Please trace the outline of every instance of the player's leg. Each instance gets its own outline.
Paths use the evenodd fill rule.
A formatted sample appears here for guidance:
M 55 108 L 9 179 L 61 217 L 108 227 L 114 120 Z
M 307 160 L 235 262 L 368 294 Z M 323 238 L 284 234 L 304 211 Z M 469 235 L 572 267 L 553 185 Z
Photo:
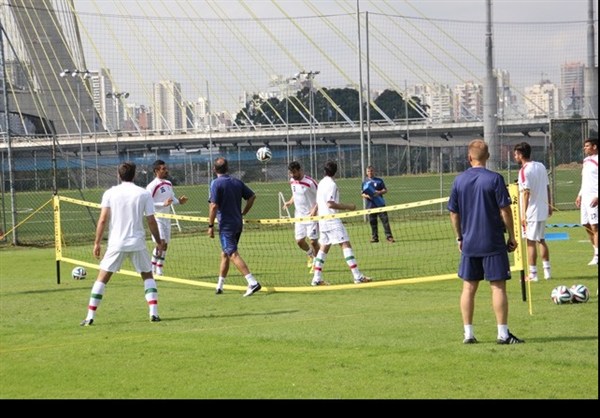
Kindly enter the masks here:
M 105 291 L 106 284 L 109 282 L 113 273 L 119 270 L 126 254 L 108 249 L 100 263 L 97 278 L 92 287 L 88 304 L 88 308 L 86 318 L 79 324 L 83 326 L 88 326 L 93 324 L 96 314 L 97 309 L 102 301 Z
M 387 212 L 383 212 L 379 214 L 380 218 L 383 226 L 387 241 L 393 244 L 394 240 L 389 221 L 389 217 Z
M 152 269 L 151 259 L 146 251 L 131 252 L 131 261 L 135 269 L 140 275 L 143 281 L 144 287 L 144 296 L 148 306 L 149 312 L 149 318 L 151 322 L 159 322 L 160 318 L 158 312 L 158 291 L 156 282 L 153 276 Z
M 467 257 L 461 254 L 458 275 L 463 281 L 463 285 L 460 300 L 460 308 L 464 331 L 464 336 L 463 343 L 468 344 L 477 343 L 474 333 L 473 323 L 475 302 L 475 296 L 480 282 L 483 278 L 483 266 L 481 257 Z
M 320 245 L 319 251 L 314 259 L 313 268 L 313 276 L 312 280 L 311 285 L 315 286 L 319 285 L 324 284 L 322 270 L 330 248 L 331 244 L 329 241 L 329 231 L 320 231 L 319 239 Z
M 371 233 L 372 237 L 371 239 L 371 243 L 375 243 L 379 242 L 378 233 L 378 225 L 377 214 L 369 214 L 369 221 L 371 229 Z

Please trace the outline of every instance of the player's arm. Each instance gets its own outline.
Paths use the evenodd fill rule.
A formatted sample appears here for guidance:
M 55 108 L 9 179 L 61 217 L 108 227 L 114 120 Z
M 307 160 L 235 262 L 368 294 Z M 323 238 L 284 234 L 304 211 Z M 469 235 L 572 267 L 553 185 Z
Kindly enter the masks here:
M 207 234 L 208 234 L 210 238 L 214 238 L 214 222 L 215 222 L 218 209 L 218 205 L 214 202 L 210 202 L 209 206 L 208 227 Z
M 461 250 L 462 252 L 462 245 L 463 239 L 461 227 L 460 223 L 461 219 L 459 214 L 451 211 L 450 216 L 451 224 L 455 232 L 456 240 L 460 251 Z
M 352 211 L 356 209 L 356 205 L 352 204 L 338 203 L 334 201 L 327 201 L 327 206 L 332 209 L 341 210 L 347 210 Z
M 249 212 L 253 205 L 256 198 L 256 194 L 254 194 L 246 200 L 246 203 L 243 210 L 242 211 L 242 216 L 244 216 Z
M 500 209 L 500 214 L 505 226 L 506 230 L 508 233 L 509 237 L 507 241 L 507 247 L 509 252 L 514 251 L 517 247 L 518 243 L 515 237 L 513 219 L 511 206 L 509 205 Z
M 547 192 L 548 210 L 548 216 L 551 216 L 553 212 L 553 203 L 552 196 L 549 184 L 547 187 Z
M 153 237 L 157 244 L 156 247 L 159 252 L 164 251 L 164 246 L 165 242 L 161 237 L 157 222 L 154 214 L 146 216 L 148 226 L 151 233 Z
M 284 209 L 286 209 L 294 203 L 294 199 L 293 194 L 290 199 L 284 203 L 283 208 Z
M 101 242 L 110 214 L 110 207 L 102 207 L 96 229 L 96 232 L 94 244 L 93 253 L 96 258 L 100 258 L 101 248 Z
M 530 189 L 523 189 L 522 194 L 522 198 L 521 203 L 522 201 L 521 214 L 521 222 L 524 227 L 527 223 L 527 220 L 526 215 L 529 204 L 530 194 Z

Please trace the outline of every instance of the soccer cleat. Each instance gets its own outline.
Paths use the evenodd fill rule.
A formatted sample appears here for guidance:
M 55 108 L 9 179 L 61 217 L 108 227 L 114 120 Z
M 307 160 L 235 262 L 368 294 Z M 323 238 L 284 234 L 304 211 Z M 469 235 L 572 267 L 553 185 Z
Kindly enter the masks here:
M 389 243 L 394 243 L 395 241 L 393 237 L 388 237 L 387 240 Z
M 243 296 L 244 297 L 250 296 L 257 292 L 261 289 L 261 287 L 260 283 L 257 282 L 255 285 L 249 285 L 247 289 Z
M 525 343 L 525 341 L 521 339 L 518 338 L 509 332 L 507 338 L 505 339 L 497 339 L 497 344 L 503 345 Z
M 478 343 L 478 342 L 475 337 L 470 337 L 472 338 L 466 338 L 463 340 L 463 344 L 474 344 Z
M 80 326 L 91 326 L 93 324 L 94 320 L 95 319 L 85 319 L 87 320 L 83 320 L 80 324 Z
M 307 258 L 307 268 L 311 268 L 312 270 L 313 264 L 313 257 L 309 256 Z
M 591 266 L 595 265 L 598 265 L 598 256 L 594 256 L 592 260 L 587 264 Z
M 371 278 L 363 275 L 358 279 L 354 280 L 355 285 L 356 284 L 365 283 L 371 282 L 372 280 Z
M 151 315 L 150 318 L 150 322 L 160 322 L 161 320 L 159 316 L 157 315 Z
M 372 243 L 378 243 L 379 241 L 379 239 L 377 238 L 373 238 L 369 241 Z
M 528 280 L 529 281 L 534 282 L 538 282 L 539 280 L 536 274 L 534 277 L 533 275 L 529 275 Z
M 221 288 L 217 288 L 215 293 L 218 295 L 221 294 L 223 294 L 223 289 Z
M 329 285 L 329 283 L 322 280 L 318 280 L 320 281 L 315 281 L 311 282 L 311 286 L 325 286 Z

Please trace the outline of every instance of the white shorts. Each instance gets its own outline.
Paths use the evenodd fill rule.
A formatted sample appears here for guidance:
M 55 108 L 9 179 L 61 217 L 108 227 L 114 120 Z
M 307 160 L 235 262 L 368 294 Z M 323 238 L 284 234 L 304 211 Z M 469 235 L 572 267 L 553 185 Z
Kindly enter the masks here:
M 120 269 L 126 257 L 130 259 L 137 273 L 148 272 L 152 272 L 152 266 L 150 256 L 148 251 L 145 248 L 144 250 L 125 252 L 122 251 L 108 250 L 101 261 L 99 266 L 102 270 L 115 273 Z
M 163 218 L 156 218 L 160 236 L 166 243 L 170 243 L 171 231 L 171 227 L 172 221 L 171 219 Z M 153 242 L 156 242 L 153 236 L 152 237 Z
M 321 230 L 319 240 L 321 245 L 327 245 L 340 244 L 349 241 L 349 237 L 345 227 L 340 221 L 340 224 L 326 231 Z
M 598 224 L 598 206 L 594 207 L 591 207 L 591 203 L 592 197 L 590 196 L 582 196 L 581 203 L 580 211 L 581 217 L 581 225 L 592 224 Z
M 527 226 L 523 234 L 523 237 L 530 241 L 540 241 L 545 239 L 545 235 L 546 221 L 535 221 L 531 222 L 527 222 Z
M 313 240 L 317 240 L 319 235 L 318 222 L 314 221 L 316 222 L 311 222 L 295 223 L 295 239 L 300 240 L 306 238 Z

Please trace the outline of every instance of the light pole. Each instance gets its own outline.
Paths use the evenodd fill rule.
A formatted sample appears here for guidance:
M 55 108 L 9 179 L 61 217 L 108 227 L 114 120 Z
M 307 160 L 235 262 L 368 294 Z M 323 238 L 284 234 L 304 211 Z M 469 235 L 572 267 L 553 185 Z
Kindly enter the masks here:
M 82 122 L 81 111 L 81 93 L 80 84 L 78 81 L 76 84 L 77 99 L 78 119 L 78 127 L 80 143 L 80 154 L 81 188 L 86 189 L 85 162 L 83 152 Z M 89 70 L 69 69 L 64 69 L 59 76 L 63 78 L 70 74 L 73 77 L 77 77 L 79 76 L 82 81 L 91 77 L 91 74 Z
M 310 130 L 309 143 L 310 156 L 311 174 L 316 176 L 316 139 L 314 131 L 314 123 L 313 123 L 315 119 L 314 114 L 315 113 L 314 104 L 313 87 L 314 77 L 320 73 L 320 71 L 301 71 L 298 75 L 303 75 L 309 82 L 309 105 L 310 121 L 309 126 Z
M 287 160 L 287 164 L 289 164 L 290 160 L 290 155 L 289 132 L 289 90 L 290 82 L 295 82 L 299 79 L 296 77 L 289 77 L 285 80 L 286 82 L 286 98 L 285 96 L 286 102 L 286 142 Z
M 117 159 L 119 159 L 119 131 L 120 127 L 119 120 L 120 114 L 119 116 L 120 99 L 129 97 L 129 92 L 113 92 L 106 93 L 106 98 L 113 98 L 113 116 L 115 125 L 116 145 L 116 149 Z

